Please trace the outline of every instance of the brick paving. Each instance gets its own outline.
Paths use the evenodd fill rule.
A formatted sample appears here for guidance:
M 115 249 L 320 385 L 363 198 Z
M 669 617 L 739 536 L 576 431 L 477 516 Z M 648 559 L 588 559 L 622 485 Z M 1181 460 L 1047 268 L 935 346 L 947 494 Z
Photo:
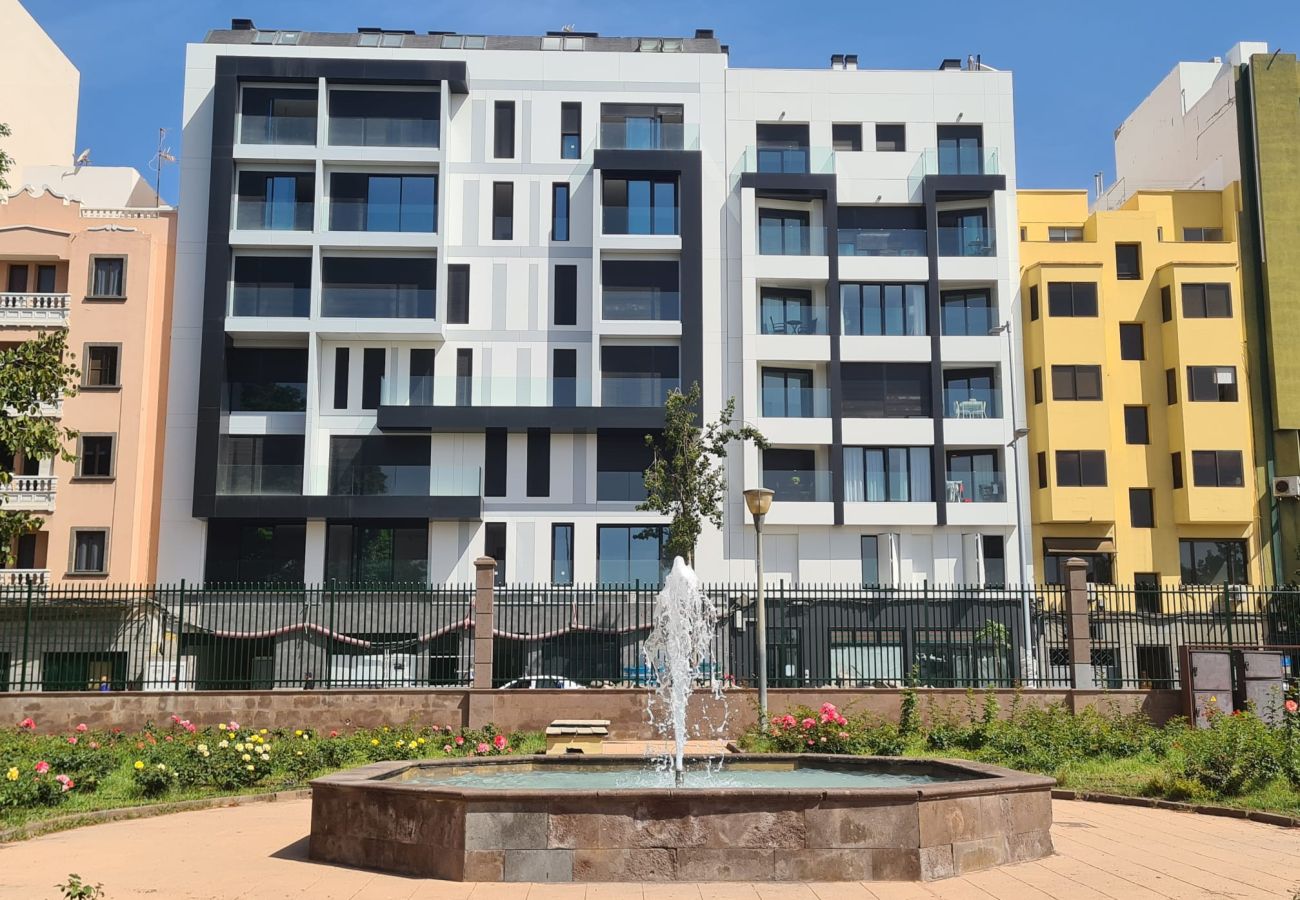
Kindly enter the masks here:
M 98 825 L 0 847 L 0 898 L 58 898 L 54 884 L 73 871 L 93 882 L 103 882 L 107 898 L 195 898 L 265 900 L 278 897 L 353 900 L 936 900 L 1108 898 L 1115 900 L 1160 900 L 1166 898 L 1291 898 L 1300 886 L 1300 831 L 1244 821 L 1160 810 L 1069 801 L 1055 801 L 1053 837 L 1057 853 L 1049 858 L 925 884 L 868 882 L 784 884 L 466 884 L 412 879 L 313 863 L 305 859 L 311 801 L 293 800 L 185 813 Z

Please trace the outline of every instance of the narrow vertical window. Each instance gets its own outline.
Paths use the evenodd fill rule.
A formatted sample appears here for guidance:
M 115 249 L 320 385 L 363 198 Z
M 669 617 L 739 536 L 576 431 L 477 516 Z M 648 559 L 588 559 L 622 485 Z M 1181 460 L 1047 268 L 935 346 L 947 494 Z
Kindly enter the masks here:
M 496 101 L 494 108 L 494 157 L 500 159 L 509 159 L 515 157 L 515 101 Z
M 577 265 L 556 265 L 554 272 L 554 325 L 576 325 L 577 289 Z
M 414 348 L 410 352 L 408 401 L 411 406 L 429 406 L 433 404 L 434 388 L 434 371 L 435 353 L 434 349 Z
M 494 182 L 493 187 L 493 205 L 492 236 L 494 240 L 513 240 L 513 182 Z
M 573 584 L 574 548 L 574 525 L 570 523 L 552 525 L 551 583 L 559 585 L 568 585 Z
M 558 407 L 575 407 L 577 398 L 576 369 L 577 350 L 569 348 L 557 348 L 553 350 L 552 387 L 552 405 Z
M 469 324 L 469 316 L 470 268 L 469 264 L 449 264 L 448 269 L 448 297 L 447 318 L 448 324 Z
M 504 585 L 506 577 L 507 542 L 506 523 L 485 523 L 484 528 L 485 541 L 484 546 L 484 554 L 496 561 L 494 580 L 494 585 Z
M 552 240 L 557 241 L 568 241 L 570 237 L 570 186 L 566 183 L 553 183 L 552 212 Z
M 365 348 L 363 352 L 362 397 L 362 409 L 377 409 L 382 400 L 386 365 L 386 350 L 382 348 Z
M 456 406 L 468 406 L 473 404 L 473 351 L 469 348 L 458 348 L 456 359 Z
M 581 155 L 581 104 L 576 102 L 566 102 L 561 104 L 561 159 L 579 159 Z
M 546 497 L 550 495 L 551 432 L 549 428 L 529 428 L 527 432 L 527 452 L 526 491 L 528 497 Z
M 494 427 L 485 429 L 484 478 L 484 495 L 490 497 L 505 497 L 507 492 L 507 429 Z
M 346 409 L 348 405 L 349 365 L 350 350 L 346 347 L 337 347 L 335 354 L 333 400 L 334 409 Z

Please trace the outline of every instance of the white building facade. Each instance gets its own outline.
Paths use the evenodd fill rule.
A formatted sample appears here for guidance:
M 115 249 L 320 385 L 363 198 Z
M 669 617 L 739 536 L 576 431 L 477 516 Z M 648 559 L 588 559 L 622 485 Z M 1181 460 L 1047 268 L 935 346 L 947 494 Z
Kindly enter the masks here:
M 263 31 L 242 20 L 188 48 L 183 161 L 159 579 L 467 582 L 481 554 L 498 559 L 500 581 L 650 583 L 661 576 L 661 516 L 636 510 L 667 391 L 701 384 L 705 419 L 734 396 L 739 418 L 760 428 L 773 446 L 732 453 L 724 529 L 706 529 L 696 563 L 705 580 L 752 580 L 754 540 L 740 491 L 763 483 L 777 491 L 766 532 L 768 571 L 784 581 L 1020 582 L 1016 426 L 1023 403 L 1014 330 L 990 333 L 1016 315 L 1018 282 L 1011 75 L 949 63 L 935 72 L 736 70 L 710 31 L 685 39 L 630 39 L 571 33 L 526 37 L 364 32 L 349 35 Z

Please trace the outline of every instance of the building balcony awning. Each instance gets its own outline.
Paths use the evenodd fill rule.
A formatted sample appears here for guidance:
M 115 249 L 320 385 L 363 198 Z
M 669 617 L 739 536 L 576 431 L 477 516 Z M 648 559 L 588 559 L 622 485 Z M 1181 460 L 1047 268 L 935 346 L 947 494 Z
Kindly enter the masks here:
M 1055 538 L 1049 537 L 1044 539 L 1044 552 L 1048 554 L 1080 553 L 1087 554 L 1104 554 L 1113 555 L 1116 551 L 1113 539 L 1109 538 Z

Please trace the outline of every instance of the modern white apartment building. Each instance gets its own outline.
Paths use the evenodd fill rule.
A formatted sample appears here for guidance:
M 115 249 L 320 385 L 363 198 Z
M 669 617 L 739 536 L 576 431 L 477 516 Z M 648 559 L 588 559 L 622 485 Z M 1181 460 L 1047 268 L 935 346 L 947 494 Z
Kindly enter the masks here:
M 707 580 L 752 578 L 754 540 L 740 491 L 764 483 L 777 491 L 765 542 L 769 573 L 789 581 L 1020 581 L 1013 410 L 1023 410 L 1023 391 L 1011 366 L 1017 335 L 989 333 L 1014 317 L 1018 287 L 1011 75 L 949 61 L 934 71 L 867 71 L 845 62 L 823 71 L 733 69 L 711 31 L 688 38 L 608 38 L 571 32 L 525 37 L 372 31 L 338 34 L 261 30 L 239 19 L 188 50 L 181 205 L 159 577 L 165 580 L 469 580 L 475 556 L 493 555 L 506 582 L 651 582 L 660 576 L 659 516 L 635 510 L 667 390 L 700 382 L 708 419 L 729 399 L 774 445 L 732 454 L 724 530 L 703 535 L 696 566 Z

